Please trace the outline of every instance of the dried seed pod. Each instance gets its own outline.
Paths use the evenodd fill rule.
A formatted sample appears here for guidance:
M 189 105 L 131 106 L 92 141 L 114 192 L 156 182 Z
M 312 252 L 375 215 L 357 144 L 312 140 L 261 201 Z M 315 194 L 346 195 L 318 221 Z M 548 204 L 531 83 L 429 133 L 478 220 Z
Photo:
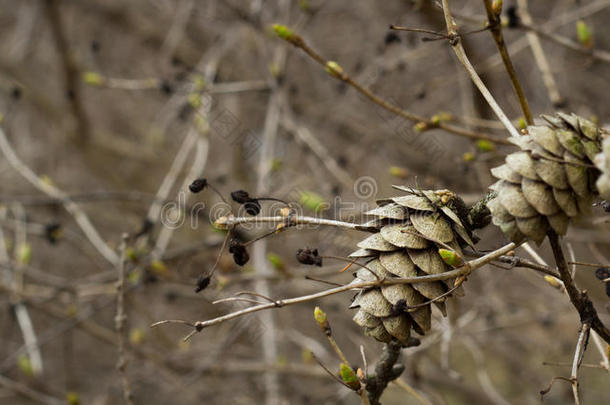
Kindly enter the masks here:
M 233 256 L 234 261 L 237 265 L 242 266 L 246 264 L 249 260 L 249 255 L 244 245 L 236 239 L 232 238 L 229 242 L 229 251 Z
M 320 267 L 322 266 L 322 258 L 318 256 L 318 250 L 316 249 L 304 248 L 306 249 L 298 249 L 296 256 L 297 260 L 302 264 L 309 265 L 314 265 Z
M 198 193 L 207 187 L 207 179 L 203 178 L 199 178 L 195 180 L 189 185 L 189 190 L 193 193 Z
M 550 228 L 562 236 L 566 233 L 570 218 L 582 215 L 588 211 L 596 191 L 592 185 L 593 180 L 597 180 L 603 184 L 604 180 L 592 166 L 592 158 L 596 152 L 601 150 L 604 131 L 591 122 L 573 114 L 558 113 L 557 116 L 542 116 L 548 124 L 527 127 L 527 135 L 510 138 L 510 142 L 518 146 L 522 150 L 506 156 L 506 164 L 492 169 L 492 174 L 500 180 L 489 187 L 498 193 L 487 205 L 492 214 L 492 222 L 501 228 L 508 238 L 515 242 L 528 238 L 540 243 Z
M 352 253 L 349 257 L 370 259 L 366 265 L 371 271 L 361 268 L 356 271 L 355 284 L 363 281 L 390 280 L 395 277 L 411 278 L 429 274 L 441 274 L 452 269 L 440 256 L 438 242 L 461 255 L 461 246 L 473 245 L 467 208 L 461 199 L 448 190 L 415 190 L 406 187 L 394 186 L 397 190 L 406 191 L 406 195 L 377 201 L 381 206 L 367 213 L 378 217 L 375 232 L 358 244 L 359 250 Z M 431 300 L 444 316 L 446 316 L 445 295 L 452 280 L 376 286 L 372 285 L 360 290 L 350 307 L 359 309 L 353 320 L 363 328 L 365 333 L 383 342 L 393 338 L 407 345 L 411 336 L 411 330 L 422 335 L 431 328 Z

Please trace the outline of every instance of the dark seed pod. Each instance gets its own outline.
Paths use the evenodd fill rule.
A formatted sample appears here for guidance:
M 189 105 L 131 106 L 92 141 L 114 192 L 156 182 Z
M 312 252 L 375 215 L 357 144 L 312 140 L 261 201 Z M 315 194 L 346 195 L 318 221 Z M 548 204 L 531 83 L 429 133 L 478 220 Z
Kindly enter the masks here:
M 598 268 L 595 273 L 597 278 L 602 281 L 606 279 L 610 278 L 610 269 L 606 268 Z M 604 282 L 607 296 L 610 297 L 610 282 Z
M 58 223 L 50 223 L 45 225 L 44 232 L 45 237 L 50 244 L 54 244 L 57 243 L 59 236 L 61 232 L 61 225 Z
M 259 202 L 256 200 L 252 199 L 244 204 L 245 211 L 250 215 L 255 216 L 259 214 L 261 210 L 261 206 Z
M 506 14 L 508 18 L 508 27 L 512 28 L 516 28 L 519 27 L 521 22 L 519 17 L 517 13 L 517 9 L 516 6 L 511 6 L 506 9 Z
M 314 265 L 320 267 L 322 266 L 322 258 L 318 256 L 318 252 L 317 249 L 312 249 L 307 248 L 303 249 L 298 249 L 296 256 L 297 260 L 302 264 L 309 265 Z
M 153 230 L 154 224 L 154 223 L 147 218 L 145 218 L 142 222 L 142 224 L 140 229 L 134 236 L 134 238 L 138 238 L 144 235 L 149 233 Z
M 203 178 L 199 178 L 195 180 L 189 185 L 189 190 L 193 193 L 198 193 L 205 189 L 207 187 L 208 183 L 207 184 L 207 179 Z
M 400 37 L 393 32 L 388 32 L 385 37 L 384 39 L 384 43 L 387 45 L 389 45 L 393 43 L 399 43 L 401 42 Z
M 211 280 L 211 276 L 209 275 L 207 276 L 201 275 L 198 279 L 195 290 L 195 294 L 205 289 L 209 286 Z
M 166 95 L 169 95 L 173 93 L 173 88 L 170 83 L 166 80 L 162 80 L 159 87 L 160 91 Z
M 101 44 L 97 39 L 96 41 L 95 39 L 90 42 L 90 48 L 92 53 L 98 53 L 101 49 Z
M 236 202 L 240 204 L 243 204 L 248 202 L 252 200 L 249 195 L 249 193 L 243 190 L 239 190 L 231 192 L 231 198 Z
M 231 239 L 229 243 L 229 251 L 233 256 L 234 261 L 237 265 L 242 266 L 246 264 L 249 260 L 249 255 L 245 247 L 242 243 L 235 239 Z
M 21 98 L 22 92 L 21 88 L 16 86 L 11 89 L 11 96 L 14 100 L 18 100 Z

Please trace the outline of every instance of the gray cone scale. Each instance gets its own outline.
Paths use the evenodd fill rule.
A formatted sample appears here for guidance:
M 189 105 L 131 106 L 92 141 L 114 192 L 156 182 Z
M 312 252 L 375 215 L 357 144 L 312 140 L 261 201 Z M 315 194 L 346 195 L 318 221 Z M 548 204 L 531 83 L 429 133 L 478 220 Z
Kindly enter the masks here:
M 559 113 L 555 116 L 543 116 L 546 125 L 530 125 L 522 136 L 509 138 L 509 141 L 521 149 L 506 156 L 504 164 L 491 170 L 493 176 L 499 180 L 489 188 L 498 193 L 496 197 L 490 200 L 487 205 L 492 215 L 492 222 L 499 227 L 510 240 L 517 243 L 528 239 L 540 244 L 551 229 L 561 236 L 566 234 L 571 219 L 589 213 L 596 194 L 606 192 L 610 197 L 610 179 L 605 180 L 599 175 L 600 165 L 605 165 L 608 174 L 608 161 L 598 157 L 602 149 L 603 130 L 590 121 L 574 114 Z M 599 171 L 593 166 L 593 160 L 599 163 Z M 606 139 L 605 147 L 610 150 L 610 145 Z

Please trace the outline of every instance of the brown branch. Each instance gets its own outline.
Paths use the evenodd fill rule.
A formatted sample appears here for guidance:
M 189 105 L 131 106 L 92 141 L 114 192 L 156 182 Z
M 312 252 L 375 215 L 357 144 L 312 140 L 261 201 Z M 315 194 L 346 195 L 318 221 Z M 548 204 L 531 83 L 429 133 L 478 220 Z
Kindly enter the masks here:
M 526 34 L 527 40 L 530 46 L 536 64 L 540 72 L 550 100 L 555 107 L 561 106 L 565 101 L 559 92 L 558 87 L 552 72 L 551 67 L 545 53 L 538 35 L 532 31 L 528 31 Z M 518 0 L 518 8 L 521 19 L 525 24 L 533 25 L 533 19 L 529 13 L 528 8 L 528 0 Z
M 163 320 L 152 324 L 151 327 L 155 327 L 166 324 L 173 323 L 185 324 L 191 326 L 194 330 L 183 339 L 188 340 L 196 333 L 200 332 L 206 327 L 218 324 L 249 314 L 265 310 L 303 303 L 336 294 L 357 289 L 383 286 L 397 284 L 411 284 L 415 283 L 445 280 L 467 275 L 476 269 L 494 260 L 498 257 L 518 247 L 515 243 L 510 243 L 480 258 L 467 262 L 462 266 L 454 270 L 438 274 L 421 276 L 408 278 L 395 278 L 361 282 L 356 282 L 334 288 L 311 294 L 287 299 L 282 299 L 272 302 L 253 306 L 229 313 L 209 320 L 192 322 L 183 320 Z
M 438 122 L 400 108 L 391 104 L 362 86 L 342 70 L 340 72 L 331 68 L 328 64 L 328 61 L 323 58 L 298 35 L 292 33 L 285 39 L 296 47 L 301 49 L 315 61 L 327 69 L 333 77 L 344 82 L 352 87 L 374 103 L 389 111 L 414 123 L 423 123 L 426 129 L 439 128 L 456 135 L 476 140 L 486 140 L 501 144 L 511 144 L 504 139 L 473 131 L 454 125 L 444 122 Z
M 126 253 L 126 243 L 128 238 L 127 234 L 122 235 L 121 252 L 121 259 L 117 268 L 118 272 L 117 291 L 117 307 L 115 319 L 115 328 L 117 336 L 118 356 L 117 368 L 121 379 L 123 390 L 123 396 L 126 404 L 133 405 L 133 400 L 131 392 L 130 383 L 126 371 L 127 361 L 125 355 L 125 323 L 127 318 L 125 312 L 124 306 L 125 286 L 125 272 L 127 260 Z
M 91 127 L 84 108 L 83 104 L 79 71 L 71 55 L 66 34 L 61 19 L 61 13 L 58 0 L 47 0 L 45 3 L 45 10 L 50 24 L 52 35 L 60 60 L 62 66 L 66 96 L 68 99 L 73 116 L 76 122 L 77 135 L 75 139 L 81 145 L 86 143 L 91 137 Z
M 610 344 L 610 331 L 602 322 L 599 318 L 596 310 L 591 301 L 588 297 L 585 290 L 582 292 L 577 289 L 571 275 L 566 261 L 563 252 L 560 242 L 559 237 L 552 229 L 548 234 L 549 239 L 561 279 L 572 304 L 580 314 L 581 324 L 590 323 L 592 329 L 598 333 L 600 337 Z
M 520 103 L 527 124 L 531 125 L 534 123 L 528 102 L 526 98 L 515 69 L 508 53 L 504 39 L 501 24 L 500 13 L 496 13 L 492 8 L 492 4 L 491 0 L 483 0 L 486 10 L 488 21 L 490 31 L 498 49 L 507 72 Z
M 486 101 L 499 119 L 512 136 L 519 137 L 520 135 L 496 101 L 479 76 L 467 56 L 460 39 L 458 32 L 458 27 L 453 18 L 449 9 L 448 0 L 443 0 L 442 3 L 448 37 L 450 38 L 449 42 L 460 63 L 462 64 Z
M 590 329 L 590 323 L 583 323 L 580 330 L 575 351 L 572 367 L 571 380 L 572 378 L 572 387 L 575 403 L 575 405 L 579 405 L 580 404 L 578 388 L 579 387 L 578 374 L 578 370 L 581 364 L 588 341 Z
M 397 379 L 401 375 L 405 367 L 401 364 L 396 364 L 400 355 L 402 344 L 394 340 L 385 345 L 382 355 L 375 368 L 375 374 L 367 375 L 366 384 L 366 388 L 369 400 L 372 405 L 380 405 L 379 399 L 389 383 Z M 413 346 L 419 345 L 419 341 L 416 341 Z

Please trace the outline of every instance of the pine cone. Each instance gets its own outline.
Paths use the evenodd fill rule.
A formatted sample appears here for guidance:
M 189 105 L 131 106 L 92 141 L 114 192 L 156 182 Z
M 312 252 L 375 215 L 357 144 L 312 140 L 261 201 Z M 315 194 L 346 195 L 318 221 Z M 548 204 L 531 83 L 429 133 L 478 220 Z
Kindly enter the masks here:
M 489 187 L 498 194 L 486 204 L 492 213 L 492 220 L 495 225 L 499 226 L 509 239 L 516 243 L 528 238 L 540 244 L 551 227 L 557 234 L 565 235 L 570 219 L 589 212 L 595 192 L 595 180 L 599 172 L 591 166 L 595 155 L 601 151 L 601 129 L 591 122 L 574 114 L 569 115 L 558 112 L 557 116 L 543 116 L 547 125 L 527 126 L 527 134 L 519 137 L 510 137 L 510 141 L 522 150 L 507 155 L 505 164 L 495 168 L 491 172 L 499 181 Z
M 601 198 L 606 200 L 610 200 L 610 137 L 607 137 L 602 144 L 602 152 L 595 157 L 595 163 L 597 167 L 601 172 L 601 174 L 597 180 L 596 186 Z
M 378 201 L 378 207 L 365 214 L 378 217 L 365 225 L 378 231 L 356 245 L 360 248 L 349 257 L 370 259 L 365 268 L 360 268 L 356 273 L 354 282 L 373 281 L 378 278 L 409 277 L 442 273 L 453 269 L 440 256 L 438 249 L 449 247 L 462 257 L 461 246 L 473 245 L 471 232 L 467 222 L 467 210 L 463 201 L 449 190 L 430 190 L 420 191 L 394 186 L 408 195 Z M 353 320 L 364 328 L 365 334 L 387 343 L 394 337 L 407 346 L 412 329 L 422 336 L 431 328 L 431 309 L 429 301 L 445 293 L 454 286 L 454 280 L 441 281 L 410 284 L 398 284 L 361 290 L 354 299 L 350 308 L 359 308 Z M 433 302 L 446 317 L 445 296 Z

